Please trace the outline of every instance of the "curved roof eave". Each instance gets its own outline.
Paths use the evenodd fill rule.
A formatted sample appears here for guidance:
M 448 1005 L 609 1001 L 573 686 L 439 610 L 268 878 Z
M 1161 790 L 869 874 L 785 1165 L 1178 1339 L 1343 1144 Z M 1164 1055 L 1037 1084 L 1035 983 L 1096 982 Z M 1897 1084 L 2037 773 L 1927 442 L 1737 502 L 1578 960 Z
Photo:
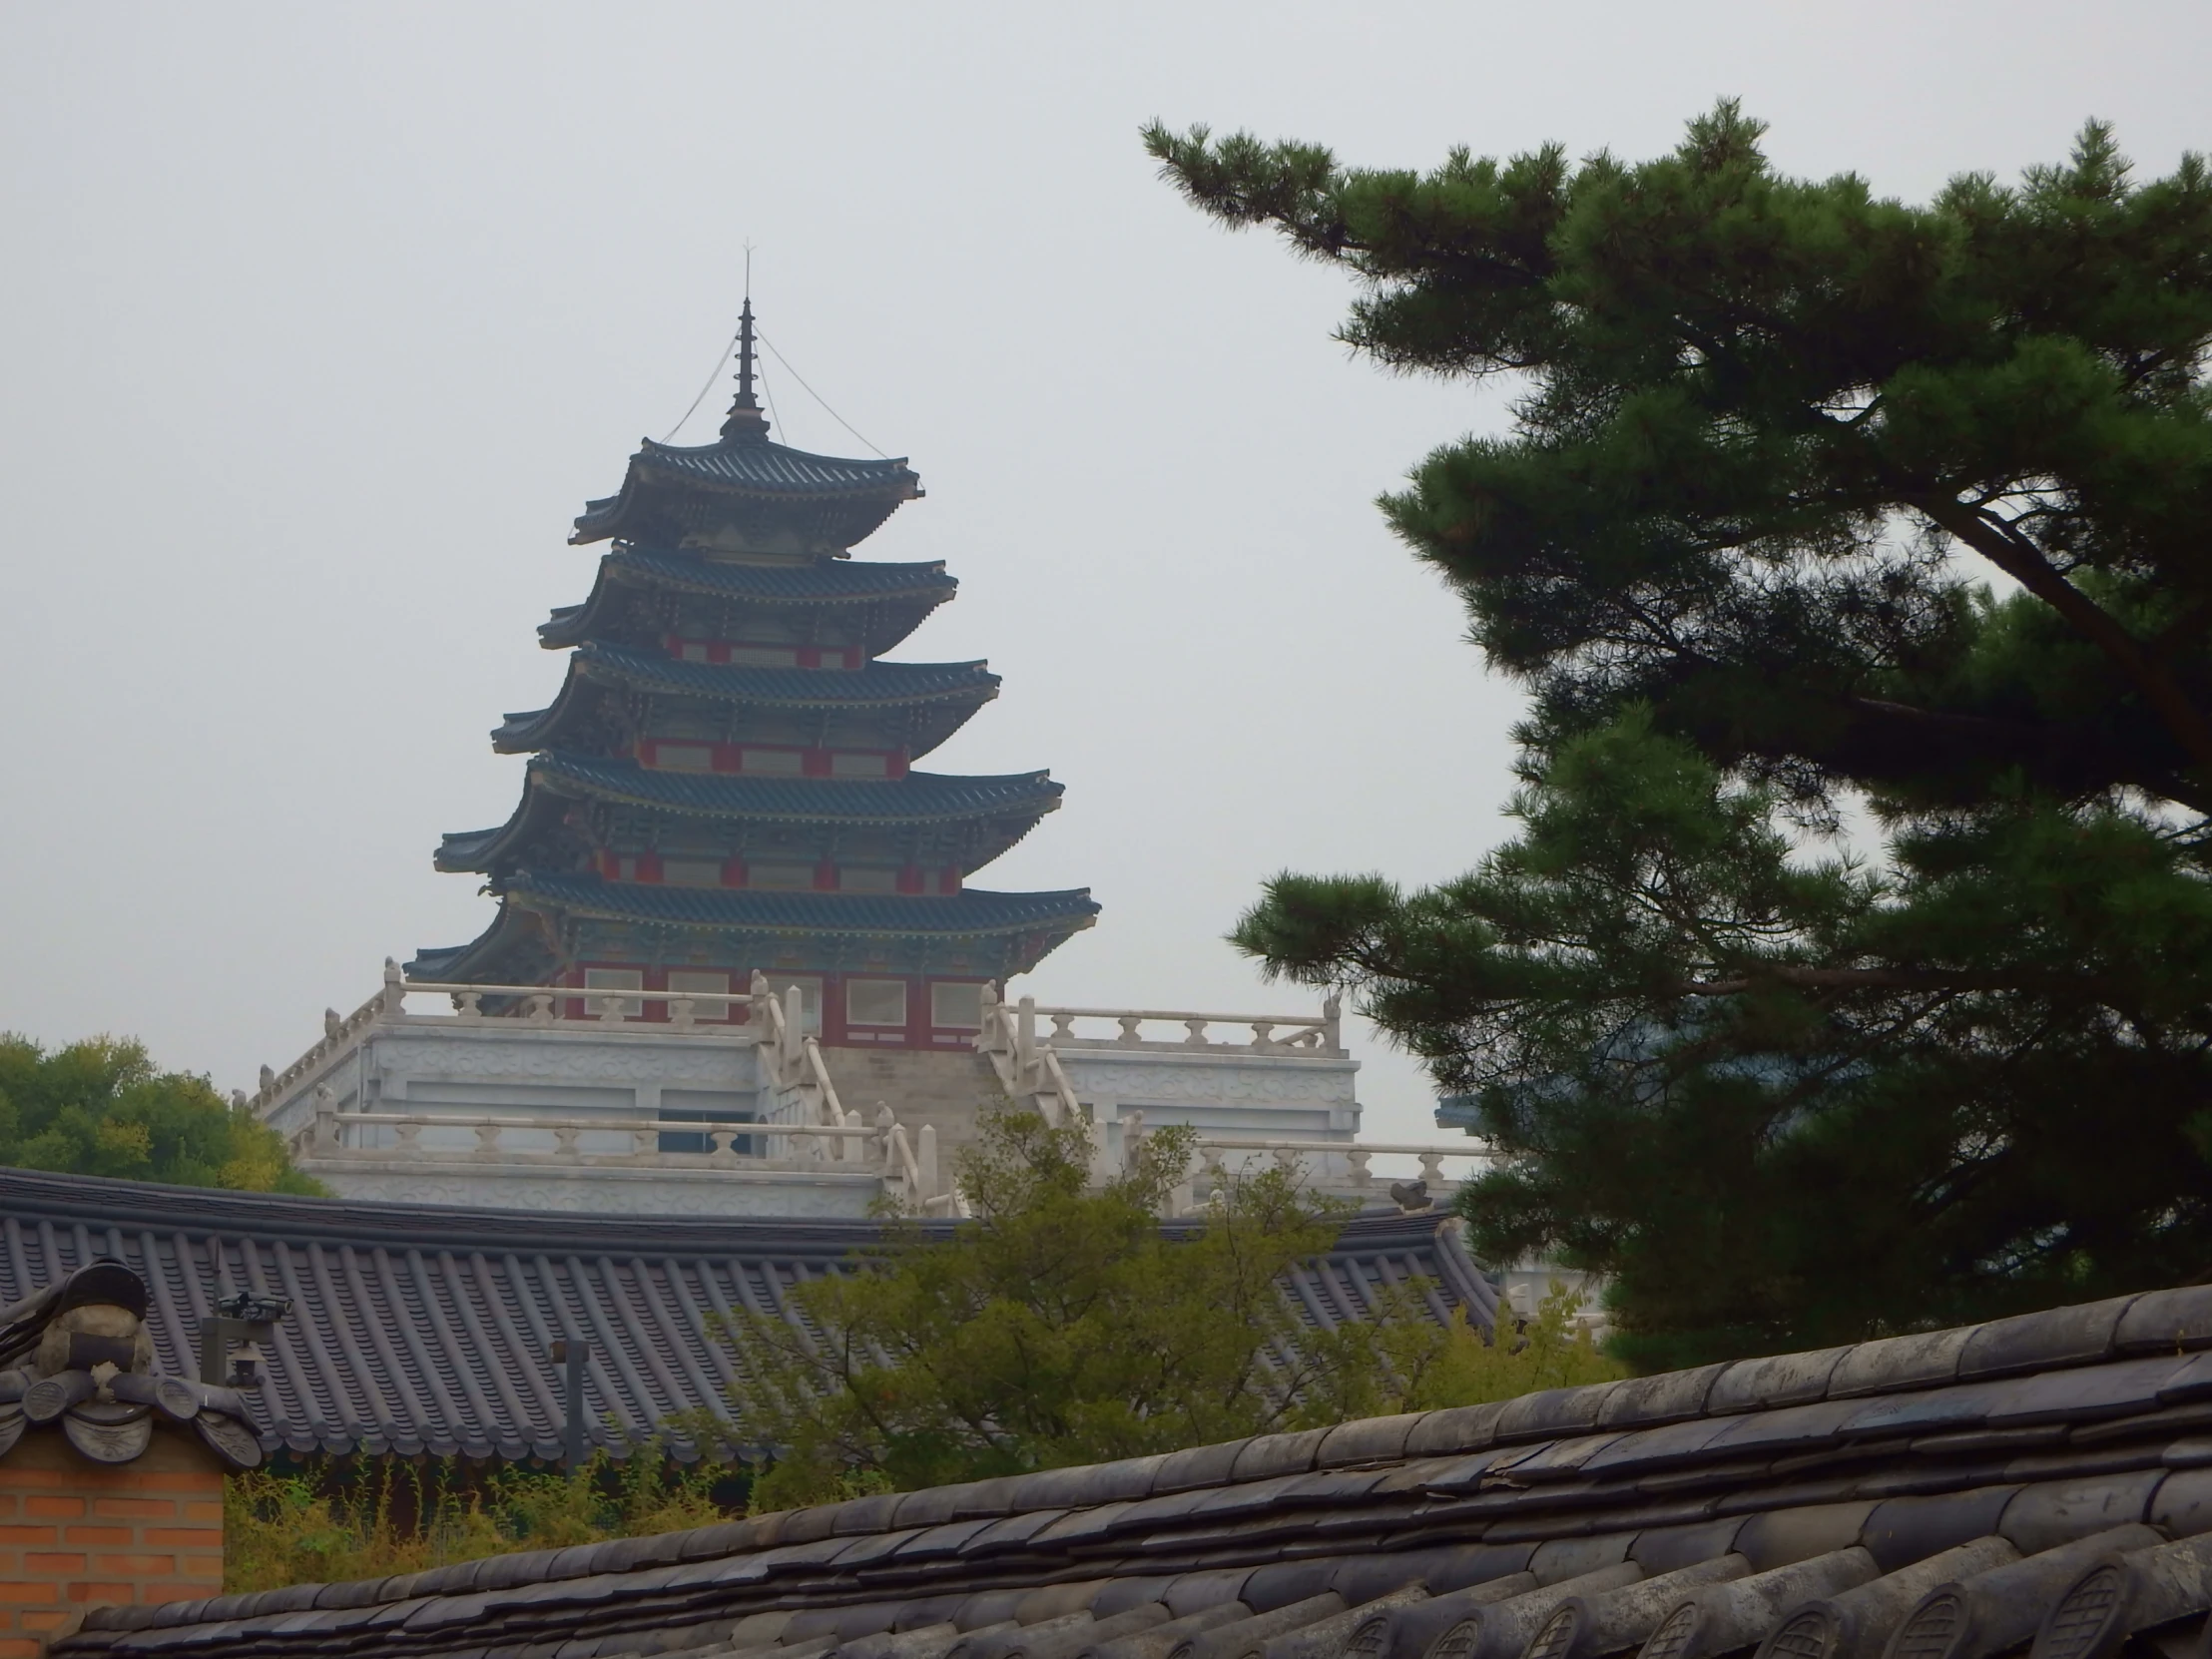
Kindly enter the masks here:
M 737 817 L 770 821 L 889 825 L 957 822 L 1055 808 L 1066 790 L 1043 771 L 994 777 L 911 773 L 899 780 L 785 779 L 664 771 L 555 750 L 540 752 L 529 765 L 530 782 L 560 794 L 614 802 L 694 816 Z
M 1101 909 L 1085 888 L 1015 894 L 968 887 L 953 895 L 930 896 L 697 887 L 606 881 L 595 876 L 520 870 L 497 884 L 505 900 L 567 913 L 661 926 L 879 937 L 987 937 L 1088 927 Z
M 918 478 L 902 457 L 870 462 L 822 456 L 763 441 L 722 442 L 698 447 L 663 446 L 647 438 L 630 458 L 620 490 L 614 496 L 587 501 L 585 512 L 575 519 L 571 544 L 585 544 L 617 533 L 642 489 L 660 485 L 776 504 L 840 501 L 878 501 L 882 519 L 903 502 L 923 495 Z
M 946 664 L 871 663 L 861 670 L 755 669 L 683 662 L 594 641 L 575 648 L 559 696 L 546 708 L 509 714 L 492 733 L 495 751 L 512 754 L 538 748 L 557 730 L 568 708 L 589 684 L 727 704 L 793 709 L 871 711 L 933 705 L 978 707 L 996 697 L 1001 680 L 981 661 Z
M 546 649 L 561 649 L 587 640 L 616 588 L 638 587 L 718 598 L 734 598 L 761 605 L 812 608 L 898 604 L 920 608 L 912 623 L 874 648 L 885 649 L 912 632 L 929 611 L 955 597 L 958 584 L 939 561 L 901 563 L 826 560 L 814 565 L 755 565 L 713 561 L 682 553 L 619 546 L 602 557 L 592 590 L 582 604 L 556 608 L 537 631 Z
M 534 930 L 536 924 L 525 908 L 509 905 L 502 899 L 496 914 L 483 933 L 462 945 L 422 949 L 402 967 L 408 979 L 436 983 L 465 982 L 469 976 Z

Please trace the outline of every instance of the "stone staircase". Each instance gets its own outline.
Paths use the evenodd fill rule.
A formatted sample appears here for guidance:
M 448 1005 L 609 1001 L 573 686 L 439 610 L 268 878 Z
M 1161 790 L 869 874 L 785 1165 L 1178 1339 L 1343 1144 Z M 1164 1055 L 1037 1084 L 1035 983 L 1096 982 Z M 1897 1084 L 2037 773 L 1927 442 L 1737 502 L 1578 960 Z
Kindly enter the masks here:
M 884 1049 L 878 1052 L 839 1046 L 824 1053 L 844 1106 L 872 1119 L 878 1103 L 885 1103 L 912 1134 L 924 1126 L 933 1128 L 947 1180 L 955 1153 L 975 1140 L 980 1111 L 994 1104 L 1003 1104 L 1006 1096 L 987 1057 L 968 1048 L 953 1052 Z

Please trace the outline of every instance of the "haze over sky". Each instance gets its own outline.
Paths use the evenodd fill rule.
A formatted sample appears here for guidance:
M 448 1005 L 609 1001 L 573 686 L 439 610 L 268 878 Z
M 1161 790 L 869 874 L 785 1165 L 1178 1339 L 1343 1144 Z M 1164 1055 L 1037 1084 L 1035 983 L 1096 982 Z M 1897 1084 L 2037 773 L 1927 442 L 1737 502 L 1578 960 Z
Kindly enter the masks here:
M 582 599 L 602 549 L 564 545 L 584 498 L 613 492 L 640 434 L 667 435 L 734 327 L 746 241 L 766 337 L 873 444 L 911 458 L 928 491 L 860 548 L 869 559 L 946 559 L 962 592 L 896 654 L 910 661 L 989 657 L 1005 688 L 928 766 L 989 774 L 1050 766 L 1067 801 L 978 885 L 1093 888 L 1105 914 L 1025 982 L 1042 1000 L 1251 1011 L 1310 1007 L 1309 993 L 1264 985 L 1220 937 L 1272 870 L 1379 868 L 1409 882 L 1450 876 L 1503 835 L 1514 687 L 1485 675 L 1451 600 L 1384 531 L 1371 503 L 1433 445 L 1503 418 L 1497 392 L 1385 376 L 1330 339 L 1352 287 L 1264 237 L 1221 233 L 1160 184 L 1135 135 L 1147 117 L 1326 142 L 1353 164 L 1431 166 L 1452 146 L 1654 154 L 1723 94 L 1771 122 L 1770 153 L 1792 173 L 1864 172 L 1883 193 L 1923 199 L 1953 172 L 2057 160 L 2084 116 L 2107 115 L 2146 172 L 2211 143 L 2212 8 L 2199 3 L 1502 4 L 1218 5 L 70 4 L 1 5 L 0 496 L 9 517 L 0 693 L 0 1025 L 55 1043 L 104 1029 L 143 1035 L 161 1061 L 246 1087 L 373 990 L 383 957 L 472 938 L 493 914 L 472 878 L 431 872 L 437 834 L 505 820 L 523 767 L 488 750 L 498 715 L 549 702 L 562 670 L 532 633 L 550 607 Z M 1428 1092 L 1413 1065 L 1361 1038 L 1370 1135 L 1430 1137 Z M 765 367 L 783 442 L 865 453 L 772 356 Z M 683 434 L 707 442 L 730 393 L 721 383 Z

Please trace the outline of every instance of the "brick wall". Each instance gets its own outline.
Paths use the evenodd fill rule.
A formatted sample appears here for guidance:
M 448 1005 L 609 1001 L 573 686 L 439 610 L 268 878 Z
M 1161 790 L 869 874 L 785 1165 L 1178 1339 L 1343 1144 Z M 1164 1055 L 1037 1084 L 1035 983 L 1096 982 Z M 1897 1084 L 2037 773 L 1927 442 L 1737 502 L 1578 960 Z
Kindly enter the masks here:
M 0 1459 L 0 1659 L 34 1659 L 46 1639 L 95 1605 L 158 1602 L 219 1594 L 223 1575 L 223 1471 L 218 1459 L 195 1437 L 158 1430 L 148 1451 L 129 1465 L 97 1465 L 77 1454 L 58 1431 L 34 1429 Z

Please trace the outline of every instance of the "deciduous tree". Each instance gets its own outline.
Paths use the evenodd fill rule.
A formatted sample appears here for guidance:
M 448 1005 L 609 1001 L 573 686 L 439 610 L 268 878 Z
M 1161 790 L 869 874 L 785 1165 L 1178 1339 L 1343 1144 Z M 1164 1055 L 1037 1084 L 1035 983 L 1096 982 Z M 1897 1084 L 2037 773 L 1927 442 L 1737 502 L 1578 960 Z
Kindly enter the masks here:
M 1188 1130 L 1146 1135 L 1115 1180 L 1091 1190 L 1087 1129 L 1009 1110 L 985 1115 L 980 1141 L 961 1155 L 958 1178 L 974 1218 L 949 1228 L 891 1217 L 882 1246 L 844 1272 L 794 1287 L 797 1322 L 780 1310 L 740 1310 L 726 1327 L 739 1374 L 730 1392 L 738 1439 L 773 1456 L 753 1495 L 762 1508 L 1130 1456 L 1427 1404 L 1461 1402 L 1614 1374 L 1586 1340 L 1570 1336 L 1563 1304 L 1551 1308 L 1532 1340 L 1490 1350 L 1463 1321 L 1440 1327 L 1415 1283 L 1384 1295 L 1376 1317 L 1321 1332 L 1305 1325 L 1284 1293 L 1284 1275 L 1332 1246 L 1345 1213 L 1278 1168 L 1233 1183 L 1200 1225 L 1164 1234 L 1156 1214 L 1191 1162 Z M 722 1438 L 715 1424 L 680 1424 L 700 1438 Z
M 0 1165 L 206 1187 L 314 1194 L 325 1189 L 292 1168 L 278 1134 L 223 1099 L 206 1077 L 160 1070 L 136 1040 L 96 1037 L 49 1052 L 25 1037 L 0 1034 Z

